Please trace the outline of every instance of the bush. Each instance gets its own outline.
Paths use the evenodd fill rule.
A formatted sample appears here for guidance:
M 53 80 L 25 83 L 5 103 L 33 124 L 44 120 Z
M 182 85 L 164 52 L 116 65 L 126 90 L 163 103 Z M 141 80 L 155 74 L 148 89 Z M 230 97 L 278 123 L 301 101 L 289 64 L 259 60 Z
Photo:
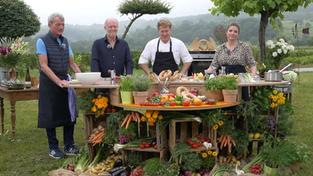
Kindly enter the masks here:
M 40 27 L 40 23 L 38 18 L 30 8 L 29 6 L 24 3 L 24 1 L 18 0 L 0 0 L 0 33 L 0 37 L 6 37 L 15 38 L 23 36 L 30 36 L 34 34 L 39 31 Z

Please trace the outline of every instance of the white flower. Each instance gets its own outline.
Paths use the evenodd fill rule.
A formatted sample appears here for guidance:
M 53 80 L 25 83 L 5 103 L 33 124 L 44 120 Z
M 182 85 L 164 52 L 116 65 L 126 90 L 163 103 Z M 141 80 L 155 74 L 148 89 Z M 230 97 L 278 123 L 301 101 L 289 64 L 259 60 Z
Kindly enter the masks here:
M 267 47 L 272 46 L 274 45 L 274 42 L 271 40 L 269 40 L 266 42 L 266 46 L 269 46 Z
M 295 47 L 293 45 L 289 45 L 289 49 L 290 51 L 294 51 Z
M 280 38 L 279 41 L 283 43 L 285 43 L 284 39 Z
M 287 52 L 287 49 L 283 49 L 283 53 L 286 54 L 287 54 L 288 50 Z
M 282 49 L 277 49 L 277 53 L 280 54 L 282 53 Z
M 277 52 L 273 52 L 272 55 L 273 57 L 277 57 L 278 56 Z

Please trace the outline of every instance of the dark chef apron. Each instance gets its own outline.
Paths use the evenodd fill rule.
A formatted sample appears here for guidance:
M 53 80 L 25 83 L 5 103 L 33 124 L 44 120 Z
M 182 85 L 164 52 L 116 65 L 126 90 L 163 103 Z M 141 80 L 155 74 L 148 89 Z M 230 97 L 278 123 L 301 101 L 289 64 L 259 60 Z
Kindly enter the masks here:
M 157 74 L 158 75 L 164 70 L 168 70 L 168 69 L 172 71 L 174 73 L 177 69 L 178 71 L 178 66 L 175 61 L 172 50 L 172 42 L 170 39 L 170 51 L 168 52 L 159 52 L 159 48 L 160 38 L 158 41 L 157 47 L 157 51 L 155 56 L 155 60 L 153 66 L 153 72 Z
M 67 88 L 62 88 L 57 85 L 52 81 L 42 72 L 40 74 L 39 98 L 39 112 L 38 127 L 41 128 L 54 128 L 59 126 L 63 126 L 68 124 L 71 123 L 69 108 L 68 103 L 68 92 Z M 57 75 L 61 80 L 65 80 L 67 79 L 67 75 Z
M 246 70 L 244 66 L 240 65 L 222 65 L 225 66 L 226 70 L 225 69 L 226 74 L 230 74 L 231 73 L 235 74 L 242 73 L 246 73 Z M 242 87 L 242 98 L 244 101 L 248 101 L 249 100 L 249 96 L 248 87 Z

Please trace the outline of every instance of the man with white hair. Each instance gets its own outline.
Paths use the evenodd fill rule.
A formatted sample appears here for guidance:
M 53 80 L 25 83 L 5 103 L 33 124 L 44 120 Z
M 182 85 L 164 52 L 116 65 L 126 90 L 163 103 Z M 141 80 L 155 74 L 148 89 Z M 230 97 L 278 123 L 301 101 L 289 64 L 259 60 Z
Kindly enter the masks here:
M 94 42 L 92 48 L 91 71 L 96 72 L 101 72 L 101 77 L 110 77 L 109 70 L 115 70 L 117 75 L 122 75 L 126 74 L 128 75 L 132 74 L 133 68 L 133 63 L 129 47 L 126 41 L 117 37 L 118 27 L 118 20 L 114 18 L 107 18 L 104 24 L 104 28 L 106 32 L 105 37 L 99 39 Z
M 64 31 L 64 18 L 60 13 L 51 14 L 48 19 L 49 32 L 37 40 L 36 47 L 36 53 L 39 57 L 40 69 L 40 78 L 39 97 L 38 128 L 46 128 L 49 146 L 49 156 L 56 159 L 64 158 L 64 154 L 69 155 L 75 155 L 79 153 L 79 151 L 74 144 L 73 134 L 74 132 L 74 127 L 77 115 L 75 111 L 75 106 L 73 110 L 71 98 L 75 98 L 71 91 L 63 87 L 68 84 L 68 74 L 69 66 L 75 73 L 80 72 L 79 67 L 74 62 L 72 49 L 69 45 L 68 40 L 62 35 Z M 58 142 L 56 135 L 56 127 L 59 127 L 63 125 L 64 144 L 64 153 L 59 149 Z

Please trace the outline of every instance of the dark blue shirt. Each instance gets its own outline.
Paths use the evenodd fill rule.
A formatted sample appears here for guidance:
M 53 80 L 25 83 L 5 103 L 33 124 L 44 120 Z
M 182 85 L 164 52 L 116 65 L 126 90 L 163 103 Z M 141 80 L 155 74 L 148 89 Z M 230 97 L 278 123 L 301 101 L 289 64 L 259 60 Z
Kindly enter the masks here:
M 99 39 L 94 42 L 92 48 L 92 52 L 91 71 L 94 72 L 101 72 L 101 76 L 104 77 L 109 77 L 110 75 L 108 71 L 109 70 L 115 70 L 117 75 L 124 75 L 124 73 L 128 74 L 132 74 L 133 68 L 133 62 L 131 56 L 130 50 L 128 45 L 127 42 L 122 39 L 117 38 L 114 48 L 109 44 L 106 37 Z

